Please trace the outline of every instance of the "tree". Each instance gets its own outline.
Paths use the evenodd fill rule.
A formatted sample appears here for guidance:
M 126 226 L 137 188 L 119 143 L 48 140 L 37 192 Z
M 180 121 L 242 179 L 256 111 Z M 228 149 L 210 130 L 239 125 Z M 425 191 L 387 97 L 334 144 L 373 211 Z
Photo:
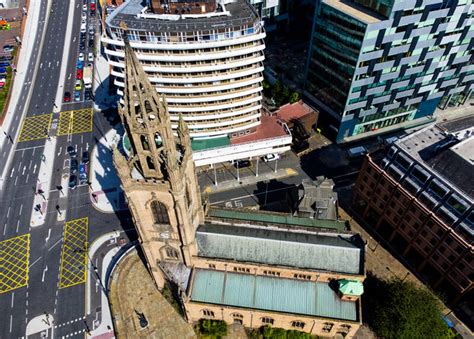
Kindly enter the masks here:
M 227 326 L 225 322 L 219 320 L 201 319 L 198 327 L 199 331 L 203 338 L 220 338 L 226 335 L 227 335 Z
M 289 100 L 290 104 L 292 104 L 300 100 L 300 93 L 298 92 L 293 92 L 291 95 Z
M 395 279 L 388 281 L 382 281 L 373 276 L 368 276 L 366 283 L 366 291 L 364 295 L 364 304 L 366 320 L 377 335 L 384 338 L 448 338 L 452 337 L 452 332 L 443 320 L 439 301 L 430 291 L 425 288 L 420 288 L 416 286 L 411 282 Z

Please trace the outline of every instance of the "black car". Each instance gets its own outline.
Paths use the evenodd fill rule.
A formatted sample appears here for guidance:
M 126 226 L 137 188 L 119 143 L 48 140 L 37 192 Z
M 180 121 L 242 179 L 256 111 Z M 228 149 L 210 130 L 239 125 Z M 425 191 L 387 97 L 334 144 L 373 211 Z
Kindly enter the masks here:
M 9 55 L 2 55 L 1 57 L 0 55 L 0 60 L 3 61 L 8 61 L 13 59 L 13 56 Z
M 82 163 L 86 164 L 87 163 L 89 162 L 89 153 L 88 151 L 84 151 L 82 154 Z
M 88 43 L 88 47 L 93 47 L 94 45 L 94 40 L 93 39 L 89 39 Z
M 90 90 L 86 90 L 88 91 L 85 91 L 84 98 L 85 101 L 93 100 L 92 98 L 92 94 Z
M 80 43 L 80 46 L 79 47 L 81 51 L 85 50 L 85 44 L 84 43 Z
M 77 154 L 75 149 L 74 147 L 70 145 L 70 146 L 67 147 L 67 152 L 71 158 L 76 157 L 76 153 Z
M 77 173 L 78 169 L 78 163 L 77 159 L 73 158 L 70 161 L 70 170 L 71 174 Z
M 69 183 L 68 185 L 70 189 L 72 189 L 76 188 L 77 184 L 77 176 L 73 175 L 72 174 L 69 178 Z
M 239 160 L 241 161 L 236 161 L 234 162 L 234 166 L 239 168 L 248 167 L 251 165 L 250 161 L 248 160 Z

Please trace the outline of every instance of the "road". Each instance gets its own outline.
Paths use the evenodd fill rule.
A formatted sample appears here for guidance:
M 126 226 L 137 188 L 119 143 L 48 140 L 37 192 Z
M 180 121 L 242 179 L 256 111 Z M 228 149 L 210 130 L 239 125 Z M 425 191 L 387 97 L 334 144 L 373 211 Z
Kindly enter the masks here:
M 55 336 L 84 337 L 85 321 L 90 324 L 97 314 L 85 315 L 85 285 L 83 281 L 76 282 L 65 280 L 65 263 L 69 260 L 64 239 L 66 223 L 75 220 L 86 220 L 83 236 L 78 248 L 70 247 L 70 256 L 80 257 L 85 248 L 97 237 L 129 223 L 128 212 L 104 214 L 93 208 L 90 201 L 89 188 L 86 184 L 70 190 L 61 178 L 69 176 L 69 155 L 65 153 L 68 146 L 75 147 L 80 162 L 82 151 L 90 150 L 104 131 L 95 131 L 93 122 L 89 130 L 79 131 L 72 128 L 65 135 L 60 135 L 60 124 L 69 121 L 62 118 L 58 111 L 59 105 L 62 112 L 71 110 L 92 109 L 92 102 L 78 102 L 62 104 L 57 100 L 66 89 L 72 93 L 75 79 L 76 62 L 79 45 L 82 0 L 73 3 L 73 17 L 70 16 L 70 2 L 53 0 L 46 27 L 45 20 L 48 10 L 47 1 L 42 0 L 39 23 L 31 60 L 19 103 L 14 113 L 14 117 L 8 133 L 15 136 L 22 125 L 22 115 L 24 111 L 27 118 L 38 119 L 49 115 L 53 126 L 48 134 L 38 138 L 8 142 L 2 146 L 0 166 L 7 166 L 5 179 L 0 195 L 0 241 L 5 244 L 9 259 L 18 266 L 18 275 L 11 270 L 3 271 L 11 289 L 0 294 L 0 308 L 3 312 L 0 328 L 0 338 L 24 337 L 29 320 L 46 313 L 50 316 L 55 327 Z M 45 188 L 47 199 L 47 209 L 39 212 L 44 216 L 44 224 L 37 227 L 30 226 L 35 196 L 39 200 L 36 187 L 42 162 L 52 163 L 53 173 L 50 187 Z M 51 156 L 42 153 L 52 141 L 56 143 Z M 31 132 L 42 135 L 43 124 Z M 90 119 L 99 120 L 104 118 L 99 114 L 94 114 Z M 72 25 L 71 36 L 67 37 L 68 25 Z M 71 265 L 67 270 L 79 269 L 83 267 Z M 7 163 L 6 159 L 13 152 L 12 162 Z M 110 127 L 105 119 L 100 125 Z M 65 242 L 74 241 L 69 237 Z

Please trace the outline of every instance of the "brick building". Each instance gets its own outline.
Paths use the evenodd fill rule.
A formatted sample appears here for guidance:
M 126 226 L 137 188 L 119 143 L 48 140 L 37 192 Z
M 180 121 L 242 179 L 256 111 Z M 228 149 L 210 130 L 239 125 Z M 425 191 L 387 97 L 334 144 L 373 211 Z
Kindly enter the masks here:
M 473 204 L 474 184 L 474 139 L 472 135 L 474 118 L 468 118 L 452 123 L 447 123 L 431 126 L 401 139 L 391 146 L 386 154 L 367 156 L 354 188 L 353 209 L 357 213 L 410 264 L 423 279 L 455 303 L 472 300 L 474 273 L 473 248 L 474 218 Z

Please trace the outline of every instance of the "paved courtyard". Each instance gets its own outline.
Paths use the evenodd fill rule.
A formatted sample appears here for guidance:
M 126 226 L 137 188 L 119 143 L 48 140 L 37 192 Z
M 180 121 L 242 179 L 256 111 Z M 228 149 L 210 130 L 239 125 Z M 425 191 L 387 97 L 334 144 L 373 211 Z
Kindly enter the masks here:
M 110 300 L 116 333 L 118 338 L 154 338 L 159 339 L 178 338 L 182 339 L 189 338 L 196 338 L 196 335 L 191 325 L 186 322 L 167 301 L 155 287 L 150 276 L 135 250 L 127 255 L 119 265 L 113 275 L 110 290 Z M 146 328 L 141 329 L 138 316 L 136 312 L 143 313 L 149 323 Z

